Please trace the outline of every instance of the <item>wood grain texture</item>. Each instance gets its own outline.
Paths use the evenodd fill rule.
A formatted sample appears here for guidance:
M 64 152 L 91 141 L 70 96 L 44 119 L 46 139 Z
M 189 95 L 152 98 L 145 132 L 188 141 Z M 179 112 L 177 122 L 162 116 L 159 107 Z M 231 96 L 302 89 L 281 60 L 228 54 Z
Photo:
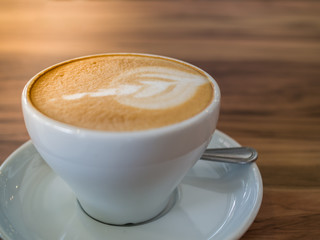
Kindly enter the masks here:
M 2 0 L 0 4 L 0 163 L 4 161 L 13 150 L 29 139 L 23 121 L 20 104 L 20 97 L 22 89 L 27 80 L 39 71 L 57 62 L 82 55 L 107 52 L 139 52 L 159 54 L 178 58 L 197 65 L 213 75 L 221 87 L 222 97 L 221 115 L 218 128 L 244 145 L 249 145 L 258 149 L 260 156 L 258 163 L 264 183 L 264 196 L 261 209 L 255 221 L 242 239 L 319 239 L 320 235 L 320 92 L 320 3 L 316 1 L 265 1 L 259 0 L 231 1 L 194 1 L 190 0 L 164 1 L 157 0 L 149 1 L 110 0 L 88 1 Z

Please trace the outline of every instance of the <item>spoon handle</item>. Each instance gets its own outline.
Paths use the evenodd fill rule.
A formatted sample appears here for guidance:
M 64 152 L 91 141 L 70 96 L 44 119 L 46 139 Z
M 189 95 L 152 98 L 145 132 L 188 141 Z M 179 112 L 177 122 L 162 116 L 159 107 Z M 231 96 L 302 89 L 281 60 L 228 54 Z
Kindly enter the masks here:
M 246 164 L 252 162 L 253 162 L 258 158 L 258 154 L 256 150 L 250 147 L 234 147 L 232 148 L 227 148 L 207 149 L 204 153 L 201 158 L 203 160 L 222 162 L 241 164 Z

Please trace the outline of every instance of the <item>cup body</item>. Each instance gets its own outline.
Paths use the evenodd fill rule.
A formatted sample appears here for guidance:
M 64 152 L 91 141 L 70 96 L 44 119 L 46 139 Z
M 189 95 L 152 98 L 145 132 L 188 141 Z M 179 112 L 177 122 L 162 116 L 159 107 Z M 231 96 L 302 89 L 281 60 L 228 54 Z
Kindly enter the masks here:
M 33 77 L 26 85 L 22 94 L 22 106 L 25 123 L 29 134 L 38 152 L 52 169 L 71 187 L 85 212 L 99 221 L 118 225 L 144 222 L 158 215 L 166 206 L 173 192 L 187 172 L 201 156 L 208 144 L 215 129 L 219 114 L 220 100 L 220 90 L 214 79 L 210 77 L 214 87 L 214 98 L 207 108 L 196 116 L 181 122 L 167 126 L 149 130 L 126 132 L 114 132 L 89 130 L 62 123 L 52 119 L 39 112 L 32 104 L 28 96 L 28 90 L 32 82 L 45 71 L 49 71 L 54 65 Z

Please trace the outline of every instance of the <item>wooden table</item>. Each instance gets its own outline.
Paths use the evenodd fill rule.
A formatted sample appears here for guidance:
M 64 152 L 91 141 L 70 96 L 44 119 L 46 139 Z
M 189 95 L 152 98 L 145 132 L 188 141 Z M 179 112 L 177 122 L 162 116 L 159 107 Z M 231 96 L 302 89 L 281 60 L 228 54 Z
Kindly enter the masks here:
M 13 151 L 29 138 L 24 125 L 20 103 L 20 94 L 25 83 L 37 72 L 54 63 L 71 58 L 84 55 L 107 52 L 139 52 L 159 54 L 178 58 L 197 65 L 213 75 L 220 85 L 222 93 L 221 115 L 218 128 L 244 145 L 249 145 L 258 149 L 260 156 L 258 163 L 264 183 L 264 194 L 261 209 L 255 221 L 242 239 L 320 239 L 320 53 L 320 3 L 316 1 L 261 1 L 257 0 L 233 1 L 160 1 L 146 1 L 112 0 L 98 1 L 2 0 L 0 4 L 0 164 Z

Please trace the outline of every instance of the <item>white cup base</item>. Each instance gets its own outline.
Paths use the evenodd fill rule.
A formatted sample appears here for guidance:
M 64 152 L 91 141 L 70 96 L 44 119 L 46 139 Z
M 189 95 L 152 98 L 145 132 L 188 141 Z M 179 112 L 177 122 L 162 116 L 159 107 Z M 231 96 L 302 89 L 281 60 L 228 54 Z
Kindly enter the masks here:
M 164 209 L 158 214 L 150 219 L 148 219 L 148 220 L 136 223 L 116 224 L 105 222 L 97 219 L 93 217 L 87 212 L 85 210 L 82 206 L 79 200 L 77 199 L 78 204 L 81 210 L 89 217 L 98 222 L 109 225 L 116 226 L 124 226 L 126 227 L 131 226 L 135 226 L 145 224 L 156 221 L 164 216 L 173 208 L 180 198 L 180 192 L 179 185 L 173 192 L 170 197 L 168 202 Z

